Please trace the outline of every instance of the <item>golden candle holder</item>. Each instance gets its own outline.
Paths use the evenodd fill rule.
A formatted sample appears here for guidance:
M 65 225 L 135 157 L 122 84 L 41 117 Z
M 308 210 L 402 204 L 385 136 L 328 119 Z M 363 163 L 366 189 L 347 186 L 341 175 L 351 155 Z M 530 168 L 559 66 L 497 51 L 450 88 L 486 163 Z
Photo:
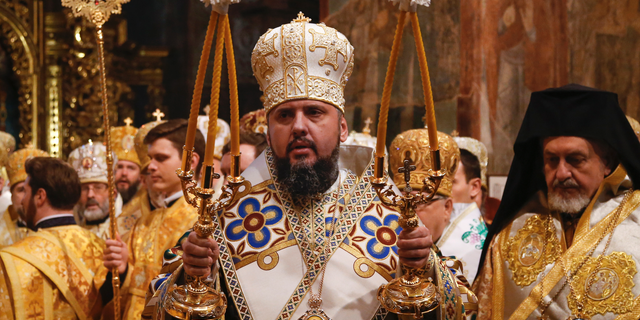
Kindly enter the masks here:
M 415 211 L 417 205 L 431 202 L 445 174 L 440 168 L 440 157 L 439 150 L 431 151 L 432 167 L 436 170 L 429 170 L 429 176 L 423 180 L 423 186 L 418 194 L 410 194 L 413 190 L 409 183 L 411 174 L 416 168 L 408 157 L 404 159 L 404 165 L 398 169 L 399 173 L 404 174 L 406 185 L 404 189 L 405 195 L 398 195 L 387 182 L 387 178 L 383 174 L 384 157 L 376 157 L 375 168 L 375 178 L 372 183 L 380 199 L 384 204 L 397 208 L 400 213 L 399 223 L 404 230 L 411 231 L 419 226 L 419 218 Z M 402 265 L 403 275 L 381 286 L 378 291 L 378 299 L 384 308 L 393 313 L 401 315 L 412 315 L 417 319 L 421 319 L 423 314 L 434 310 L 441 304 L 441 297 L 436 287 L 430 279 L 425 279 L 417 275 L 418 270 Z
M 223 187 L 222 193 L 217 200 L 213 199 L 214 191 L 211 187 L 213 180 L 220 178 L 219 174 L 215 173 L 212 166 L 204 166 L 204 172 L 203 187 L 198 187 L 193 172 L 187 163 L 186 170 L 178 169 L 176 172 L 181 181 L 185 199 L 190 205 L 198 209 L 198 221 L 194 224 L 193 229 L 201 238 L 208 238 L 215 232 L 215 226 L 212 218 L 218 212 L 227 208 L 238 199 L 249 193 L 251 188 L 251 183 L 243 178 L 239 172 L 240 155 L 232 155 L 232 175 L 227 178 L 229 184 Z M 198 276 L 186 276 L 187 281 L 185 285 L 174 286 L 167 291 L 168 299 L 164 306 L 166 312 L 175 318 L 188 320 L 196 318 L 213 319 L 219 319 L 224 315 L 227 305 L 226 296 L 210 287 Z M 190 160 L 193 150 L 185 150 L 186 156 Z

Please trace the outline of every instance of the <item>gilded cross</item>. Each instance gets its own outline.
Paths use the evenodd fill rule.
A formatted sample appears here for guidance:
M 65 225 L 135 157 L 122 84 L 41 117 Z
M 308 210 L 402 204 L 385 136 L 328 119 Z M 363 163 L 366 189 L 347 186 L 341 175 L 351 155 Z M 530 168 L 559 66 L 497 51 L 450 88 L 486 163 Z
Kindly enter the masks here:
M 363 129 L 363 133 L 368 134 L 370 134 L 370 125 L 372 122 L 371 118 L 369 117 L 363 122 L 365 123 L 365 127 Z
M 124 122 L 126 126 L 126 127 L 130 127 L 133 122 L 131 118 L 129 117 L 127 117 L 124 121 Z
M 156 121 L 161 121 L 162 119 L 165 115 L 164 113 L 159 110 L 161 109 L 156 109 L 155 112 L 152 113 L 153 116 L 156 117 Z
M 348 41 L 343 39 L 339 39 L 337 35 L 337 31 L 322 24 L 317 25 L 322 27 L 325 33 L 320 33 L 313 29 L 309 30 L 313 37 L 313 43 L 309 46 L 309 50 L 313 52 L 318 47 L 325 48 L 325 55 L 323 59 L 319 60 L 319 64 L 322 66 L 326 64 L 333 66 L 334 70 L 337 71 L 339 66 L 338 63 L 338 53 L 342 54 L 344 62 L 347 63 L 347 53 Z
M 412 165 L 412 161 L 409 156 L 409 152 L 407 150 L 406 156 L 403 162 L 405 164 L 397 170 L 399 171 L 397 172 L 404 174 L 404 179 L 406 184 L 405 189 L 404 187 L 405 192 L 410 192 L 413 190 L 412 189 L 409 182 L 410 180 L 411 172 L 416 170 L 417 169 L 415 165 Z
M 297 18 L 292 21 L 297 22 L 309 22 L 312 20 L 309 18 L 304 16 L 304 14 L 300 11 L 297 16 Z
M 209 117 L 210 107 L 210 105 L 206 105 L 206 106 L 203 111 L 204 111 L 207 117 Z

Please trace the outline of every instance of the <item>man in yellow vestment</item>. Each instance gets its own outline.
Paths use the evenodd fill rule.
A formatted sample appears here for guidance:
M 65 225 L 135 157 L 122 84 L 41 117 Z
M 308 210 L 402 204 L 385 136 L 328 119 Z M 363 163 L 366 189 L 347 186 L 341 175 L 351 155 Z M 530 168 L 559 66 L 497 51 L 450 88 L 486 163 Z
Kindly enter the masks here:
M 122 292 L 124 296 L 123 307 L 123 319 L 139 319 L 144 305 L 147 288 L 152 279 L 158 274 L 162 266 L 164 252 L 173 246 L 183 234 L 188 229 L 195 223 L 198 214 L 184 199 L 180 180 L 174 171 L 181 166 L 182 151 L 187 129 L 187 121 L 183 119 L 174 119 L 158 125 L 149 131 L 143 142 L 148 146 L 148 154 L 150 161 L 147 168 L 151 189 L 159 193 L 165 194 L 164 207 L 160 207 L 138 219 L 130 236 L 126 243 L 119 240 L 108 240 L 104 260 L 104 265 L 109 268 L 117 267 L 124 281 Z M 200 155 L 204 153 L 204 136 L 197 131 L 192 162 L 192 167 L 198 176 L 201 166 Z
M 501 205 L 488 235 L 481 262 L 480 271 L 474 284 L 479 300 L 480 319 L 640 319 L 640 275 L 638 271 L 640 255 L 637 236 L 640 232 L 640 191 L 636 190 L 640 185 L 640 144 L 618 104 L 617 94 L 576 85 L 569 85 L 533 93 L 531 101 L 514 147 L 515 155 L 510 171 Z
M 30 147 L 18 150 L 11 154 L 5 164 L 9 181 L 12 203 L 3 214 L 0 223 L 0 246 L 4 246 L 12 244 L 25 237 L 27 233 L 27 228 L 25 223 L 24 212 L 22 205 L 22 200 L 25 193 L 25 182 L 27 175 L 25 168 L 25 161 L 33 157 L 43 156 L 45 157 L 49 155 L 44 151 Z
M 44 157 L 37 157 L 26 161 L 25 195 L 23 201 L 26 223 L 34 232 L 21 241 L 0 250 L 0 319 L 89 319 L 100 312 L 101 305 L 97 288 L 102 285 L 106 271 L 102 266 L 101 259 L 103 252 L 104 242 L 91 232 L 76 225 L 72 211 L 74 206 L 80 197 L 81 189 L 79 178 L 75 170 L 59 159 Z

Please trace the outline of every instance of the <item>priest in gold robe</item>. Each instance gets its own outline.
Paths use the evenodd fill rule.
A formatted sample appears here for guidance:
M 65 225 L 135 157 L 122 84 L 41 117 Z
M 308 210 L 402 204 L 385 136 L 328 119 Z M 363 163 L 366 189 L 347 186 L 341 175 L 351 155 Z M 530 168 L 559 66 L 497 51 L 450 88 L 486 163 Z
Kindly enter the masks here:
M 158 125 L 149 131 L 143 141 L 148 147 L 148 156 L 150 160 L 147 169 L 151 190 L 165 195 L 162 206 L 143 216 L 138 219 L 126 243 L 118 239 L 108 240 L 104 258 L 104 265 L 109 269 L 117 267 L 123 280 L 122 293 L 123 297 L 122 310 L 124 319 L 139 319 L 144 306 L 147 288 L 152 279 L 159 273 L 162 266 L 164 252 L 174 246 L 183 233 L 194 224 L 197 218 L 197 212 L 184 199 L 180 180 L 174 171 L 181 166 L 182 150 L 187 130 L 187 121 L 183 119 L 173 119 Z M 203 135 L 197 131 L 191 166 L 199 176 L 201 166 L 200 155 L 204 154 L 205 143 Z
M 212 239 L 202 239 L 192 232 L 173 250 L 165 255 L 168 263 L 163 271 L 172 275 L 161 275 L 152 284 L 143 318 L 170 319 L 164 308 L 170 302 L 166 289 L 184 281 L 186 275 L 208 276 L 226 292 L 228 303 L 225 319 L 383 319 L 396 317 L 382 308 L 377 298 L 377 289 L 396 277 L 404 264 L 416 268 L 421 276 L 432 278 L 442 298 L 440 307 L 430 315 L 438 319 L 464 319 L 464 309 L 457 280 L 434 250 L 429 250 L 432 243 L 429 230 L 423 226 L 411 231 L 401 231 L 398 212 L 380 202 L 372 186 L 374 160 L 372 147 L 339 145 L 348 138 L 348 128 L 344 113 L 344 88 L 352 71 L 354 50 L 344 35 L 323 24 L 314 24 L 301 14 L 292 22 L 267 32 L 259 40 L 252 54 L 253 71 L 264 93 L 263 102 L 268 120 L 267 139 L 269 146 L 241 175 L 253 185 L 250 192 L 214 218 L 219 228 Z M 216 280 L 217 270 L 223 270 Z
M 479 298 L 480 319 L 640 319 L 640 276 L 638 263 L 640 256 L 637 238 L 640 233 L 640 178 L 640 144 L 618 104 L 618 98 L 616 94 L 577 85 L 568 85 L 533 93 L 514 148 L 515 156 L 510 170 L 501 205 L 486 240 L 479 274 L 474 285 Z
M 122 198 L 123 205 L 129 203 L 140 188 L 141 182 L 141 168 L 139 158 L 136 152 L 135 145 L 135 136 L 139 130 L 131 125 L 132 121 L 130 118 L 125 118 L 125 126 L 115 127 L 111 127 L 110 132 L 111 138 L 112 150 L 117 159 L 114 170 L 115 187 Z
M 26 224 L 33 230 L 25 239 L 0 250 L 0 319 L 89 319 L 99 314 L 101 306 L 97 288 L 102 285 L 106 272 L 102 265 L 104 241 L 89 231 L 76 225 L 72 211 L 74 206 L 80 197 L 81 187 L 77 172 L 61 160 L 47 157 L 35 157 L 26 162 L 25 194 L 23 200 Z
M 0 222 L 0 246 L 6 246 L 12 244 L 25 237 L 27 233 L 27 229 L 24 214 L 24 210 L 21 203 L 25 193 L 25 182 L 27 175 L 25 168 L 25 161 L 33 157 L 45 157 L 49 155 L 44 151 L 30 147 L 16 151 L 11 154 L 5 163 L 5 167 L 8 175 L 12 203 L 2 215 Z

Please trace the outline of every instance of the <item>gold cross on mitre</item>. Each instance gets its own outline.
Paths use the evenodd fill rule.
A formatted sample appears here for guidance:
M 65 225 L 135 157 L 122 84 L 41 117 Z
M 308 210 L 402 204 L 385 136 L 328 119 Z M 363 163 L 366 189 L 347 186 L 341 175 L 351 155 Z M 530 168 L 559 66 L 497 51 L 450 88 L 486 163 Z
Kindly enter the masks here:
M 210 112 L 210 105 L 206 105 L 206 107 L 202 110 L 204 111 L 206 116 L 208 117 Z
M 370 134 L 371 130 L 370 129 L 370 125 L 372 122 L 371 118 L 369 117 L 363 122 L 365 123 L 365 127 L 363 129 L 363 133 L 366 134 Z
M 156 109 L 155 112 L 152 113 L 153 116 L 156 117 L 156 121 L 162 121 L 162 119 L 165 115 L 164 113 L 159 110 L 161 109 Z
M 126 127 L 130 127 L 133 122 L 131 118 L 129 117 L 127 117 L 124 121 L 124 122 L 126 126 Z
M 297 18 L 292 21 L 297 22 L 311 22 L 311 19 L 307 17 L 305 17 L 303 13 L 300 11 L 298 14 Z

